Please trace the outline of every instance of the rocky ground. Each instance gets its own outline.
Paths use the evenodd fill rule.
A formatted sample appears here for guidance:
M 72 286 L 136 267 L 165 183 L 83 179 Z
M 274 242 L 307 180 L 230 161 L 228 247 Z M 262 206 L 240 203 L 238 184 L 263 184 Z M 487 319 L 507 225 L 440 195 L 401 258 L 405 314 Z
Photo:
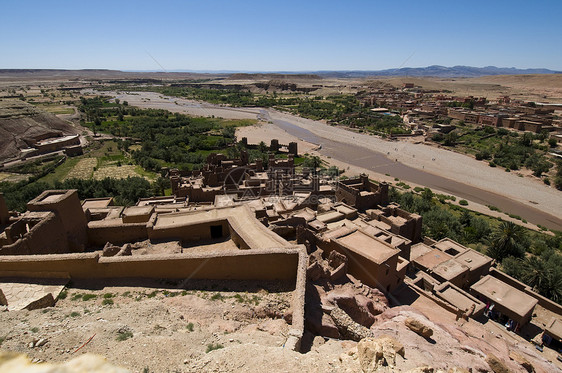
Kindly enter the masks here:
M 306 304 L 306 331 L 302 341 L 302 354 L 284 347 L 292 315 L 290 304 L 293 285 L 269 282 L 192 280 L 188 282 L 132 281 L 116 283 L 72 282 L 54 307 L 30 311 L 0 312 L 0 344 L 2 350 L 27 354 L 33 365 L 46 361 L 57 363 L 72 360 L 64 366 L 77 364 L 76 358 L 89 353 L 103 356 L 112 364 L 137 372 L 253 372 L 267 370 L 277 372 L 549 372 L 562 371 L 554 355 L 540 354 L 531 344 L 492 321 L 483 324 L 477 321 L 460 319 L 404 286 L 389 302 L 381 292 L 363 284 L 347 274 L 347 262 L 345 257 L 334 252 L 325 259 L 320 251 L 313 251 L 309 259 Z M 88 363 L 108 369 L 100 360 L 85 358 Z M 5 371 L 2 365 L 5 355 L 0 354 L 0 371 Z

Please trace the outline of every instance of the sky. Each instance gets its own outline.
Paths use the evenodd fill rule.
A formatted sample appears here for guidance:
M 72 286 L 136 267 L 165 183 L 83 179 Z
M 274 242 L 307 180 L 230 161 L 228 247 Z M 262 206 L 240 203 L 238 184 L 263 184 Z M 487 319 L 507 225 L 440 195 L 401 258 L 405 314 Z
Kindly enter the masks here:
M 562 69 L 562 0 L 543 1 L 495 0 L 480 1 L 436 0 L 335 1 L 300 0 L 256 1 L 236 0 L 178 1 L 158 0 L 112 1 L 0 0 L 0 68 L 116 69 L 120 70 L 265 71 L 371 70 L 435 65 L 452 66 L 456 65 Z

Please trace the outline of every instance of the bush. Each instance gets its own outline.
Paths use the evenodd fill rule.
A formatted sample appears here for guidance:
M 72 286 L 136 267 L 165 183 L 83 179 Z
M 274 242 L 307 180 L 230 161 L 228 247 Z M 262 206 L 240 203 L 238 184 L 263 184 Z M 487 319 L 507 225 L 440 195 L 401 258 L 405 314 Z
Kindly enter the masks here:
M 496 165 L 494 161 L 490 161 L 489 164 L 490 167 L 496 167 Z
M 208 353 L 212 351 L 224 348 L 225 347 L 221 344 L 215 344 L 211 343 L 207 345 L 206 353 Z
M 468 204 L 469 203 L 465 200 L 461 200 L 460 199 L 459 204 L 463 206 L 467 206 Z

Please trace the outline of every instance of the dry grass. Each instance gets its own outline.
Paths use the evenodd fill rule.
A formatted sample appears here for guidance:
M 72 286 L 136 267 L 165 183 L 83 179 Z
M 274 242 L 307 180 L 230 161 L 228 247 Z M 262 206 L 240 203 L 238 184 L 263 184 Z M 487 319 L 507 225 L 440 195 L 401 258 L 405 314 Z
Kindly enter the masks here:
M 94 171 L 94 167 L 96 167 L 98 162 L 96 158 L 86 158 L 79 161 L 66 176 L 64 180 L 73 178 L 86 179 L 90 179 L 92 176 Z
M 144 175 L 141 175 L 135 171 L 136 166 L 132 165 L 125 165 L 119 166 L 113 165 L 109 165 L 101 168 L 95 171 L 93 175 L 93 179 L 100 180 L 109 177 L 111 178 L 122 179 L 129 177 L 141 177 Z

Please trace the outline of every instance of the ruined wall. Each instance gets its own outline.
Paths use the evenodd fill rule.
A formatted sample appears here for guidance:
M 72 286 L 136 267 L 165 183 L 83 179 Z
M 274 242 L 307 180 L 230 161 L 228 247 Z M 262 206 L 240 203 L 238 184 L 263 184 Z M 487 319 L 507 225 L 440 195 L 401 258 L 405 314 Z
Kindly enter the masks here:
M 148 239 L 147 227 L 147 223 L 141 223 L 123 224 L 122 219 L 115 219 L 115 221 L 107 220 L 97 221 L 93 221 L 88 224 L 87 234 L 88 240 L 91 245 L 102 246 L 109 242 L 116 245 Z
M 67 237 L 69 250 L 77 252 L 83 250 L 87 242 L 87 221 L 78 196 L 77 190 L 63 191 L 45 191 L 38 197 L 28 203 L 27 207 L 29 211 L 51 211 L 57 214 L 62 222 Z M 47 197 L 58 194 L 58 198 L 51 200 Z
M 378 264 L 370 260 L 342 245 L 335 241 L 329 240 L 328 241 L 318 240 L 317 244 L 324 252 L 326 258 L 333 249 L 342 254 L 348 258 L 348 272 L 361 281 L 371 287 L 375 287 L 384 292 L 391 292 L 403 282 L 403 276 L 402 279 L 397 271 L 398 254 L 388 260 L 384 263 Z M 403 272 L 405 275 L 405 268 Z
M 8 244 L 0 247 L 0 255 L 27 255 L 68 253 L 69 249 L 64 228 L 60 219 L 55 213 L 49 213 L 42 218 L 22 218 L 5 229 Z

